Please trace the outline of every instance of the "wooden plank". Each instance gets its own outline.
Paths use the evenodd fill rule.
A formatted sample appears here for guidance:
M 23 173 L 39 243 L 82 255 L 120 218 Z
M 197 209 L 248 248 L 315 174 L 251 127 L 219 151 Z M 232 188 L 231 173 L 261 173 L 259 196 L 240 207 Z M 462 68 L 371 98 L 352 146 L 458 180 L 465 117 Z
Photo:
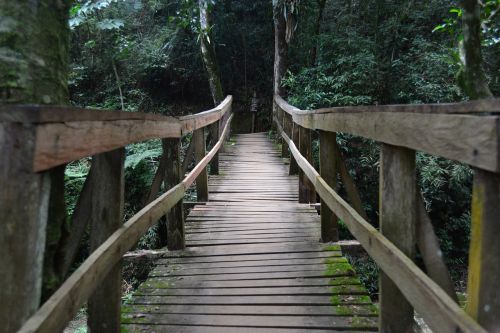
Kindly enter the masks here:
M 146 305 L 167 304 L 177 305 L 186 304 L 234 305 L 324 305 L 356 305 L 371 304 L 370 297 L 363 295 L 339 295 L 333 298 L 330 296 L 311 296 L 289 295 L 253 296 L 185 296 L 181 297 L 173 296 L 138 296 L 132 299 L 131 304 L 142 304 Z
M 192 115 L 181 117 L 179 119 L 182 125 L 182 133 L 185 134 L 205 127 L 217 121 L 223 117 L 227 112 L 231 110 L 232 101 L 233 99 L 231 95 L 228 95 L 219 105 L 212 109 Z
M 472 209 L 472 227 L 469 257 L 468 296 L 467 312 L 475 319 L 488 331 L 495 332 L 500 326 L 500 296 L 496 283 L 500 278 L 500 267 L 499 263 L 500 243 L 497 238 L 500 231 L 500 225 L 497 220 L 500 215 L 500 175 L 475 169 L 474 174 Z
M 69 106 L 39 105 L 4 105 L 0 107 L 0 122 L 6 122 L 29 123 L 39 124 L 48 123 L 77 122 L 88 121 L 105 121 L 128 120 L 133 120 L 144 121 L 148 120 L 155 121 L 171 122 L 172 118 L 156 114 L 139 112 L 129 112 L 113 110 L 91 109 L 87 109 Z
M 306 279 L 299 279 L 291 277 L 266 279 L 242 280 L 232 280 L 222 281 L 218 280 L 210 281 L 204 281 L 198 280 L 186 281 L 182 279 L 166 279 L 162 277 L 148 279 L 144 284 L 144 288 L 158 288 L 162 286 L 165 288 L 248 288 L 271 287 L 277 287 L 281 288 L 286 287 L 300 286 L 305 287 L 321 286 L 325 287 L 332 286 L 337 286 L 361 284 L 358 278 L 352 276 L 336 277 L 323 277 L 310 277 Z
M 267 328 L 289 328 L 294 329 L 298 328 L 307 329 L 337 329 L 341 330 L 362 329 L 373 331 L 376 327 L 376 323 L 371 317 L 359 317 L 359 320 L 355 321 L 348 317 L 339 316 L 334 318 L 314 316 L 273 316 L 231 315 L 219 315 L 165 314 L 146 313 L 142 316 L 138 318 L 136 314 L 126 314 L 123 319 L 124 323 L 135 324 L 151 323 L 154 324 L 195 325 L 208 326 L 216 324 L 227 326 L 258 327 Z
M 95 251 L 112 234 L 123 224 L 124 204 L 124 170 L 125 150 L 121 148 L 110 152 L 94 156 L 92 162 L 96 178 L 93 182 L 91 201 L 90 220 L 91 229 L 90 246 L 91 251 Z M 121 262 L 114 264 L 109 272 L 89 299 L 88 308 L 88 326 L 94 332 L 120 332 L 121 302 L 121 290 L 122 286 L 121 271 Z
M 293 116 L 293 121 L 299 125 L 305 128 L 354 134 L 389 144 L 402 146 L 455 160 L 486 170 L 496 172 L 500 171 L 500 160 L 499 137 L 500 117 L 495 115 L 451 114 L 460 110 L 466 112 L 475 108 L 466 105 L 454 104 L 446 106 L 436 105 L 385 106 L 336 108 L 310 111 L 303 111 L 290 106 L 282 100 L 278 104 Z M 494 112 L 500 110 L 499 99 L 487 101 L 482 101 Z M 469 128 L 476 128 L 477 132 L 472 133 Z M 458 136 L 462 140 L 455 140 Z
M 224 314 L 229 315 L 233 314 L 248 315 L 297 315 L 314 314 L 320 316 L 341 316 L 349 313 L 355 316 L 377 316 L 377 310 L 375 306 L 371 304 L 354 305 L 328 306 L 292 305 L 283 306 L 265 305 L 258 306 L 238 305 L 227 306 L 223 305 L 158 305 L 153 307 L 134 305 L 135 306 L 125 305 L 124 308 L 129 313 L 161 313 L 180 314 L 184 313 L 199 314 Z
M 49 169 L 56 166 L 86 157 L 113 150 L 129 144 L 155 138 L 164 138 L 181 137 L 180 125 L 176 118 L 169 118 L 163 121 L 151 120 L 119 120 L 97 121 L 71 121 L 59 123 L 45 123 L 37 126 L 35 154 L 33 162 L 33 170 L 37 172 Z
M 180 147 L 181 143 L 179 139 L 162 139 L 163 153 L 166 162 L 164 180 L 165 189 L 169 189 L 180 183 L 182 179 L 180 153 Z M 184 216 L 183 203 L 181 199 L 166 215 L 167 233 L 167 248 L 171 251 L 184 249 L 185 245 Z
M 337 107 L 319 109 L 313 111 L 323 112 L 342 113 L 351 112 L 355 113 L 364 112 L 370 112 L 374 113 L 378 112 L 417 113 L 421 113 L 426 114 L 430 113 L 435 114 L 470 114 L 493 113 L 500 113 L 500 98 L 490 98 L 471 101 L 455 103 L 418 104 L 390 105 L 353 106 Z M 282 97 L 275 95 L 274 99 L 281 109 L 290 114 L 302 111 L 302 110 L 288 104 Z M 308 110 L 307 112 L 312 112 Z
M 338 162 L 335 153 L 337 147 L 336 138 L 336 133 L 331 132 L 319 131 L 320 147 L 320 173 L 323 178 L 330 187 L 335 188 L 337 183 Z M 321 202 L 321 238 L 323 242 L 338 241 L 339 239 L 338 226 L 338 218 L 330 209 L 322 199 Z
M 31 169 L 35 142 L 35 127 L 31 125 L 25 125 L 17 123 L 0 123 L 0 191 L 0 214 L 2 221 L 0 225 L 0 272 L 0 282 L 2 286 L 0 290 L 0 332 L 15 332 L 38 308 L 41 296 L 41 289 L 43 260 L 50 186 L 50 178 L 48 174 L 38 173 L 33 173 Z
M 129 324 L 123 326 L 127 332 L 138 332 L 153 331 L 159 333 L 168 333 L 172 332 L 181 333 L 232 333 L 236 332 L 243 333 L 324 333 L 324 329 L 318 330 L 312 329 L 271 328 L 267 327 L 263 328 L 235 326 L 196 326 L 188 325 L 190 326 L 174 325 L 154 325 L 148 324 L 144 325 L 140 324 Z M 345 332 L 345 330 L 329 330 L 329 332 L 334 333 Z M 351 331 L 351 333 L 359 333 L 366 332 L 366 330 L 361 331 Z
M 324 286 L 302 287 L 265 287 L 243 288 L 158 288 L 154 289 L 148 288 L 142 288 L 137 290 L 134 295 L 149 296 L 147 295 L 162 296 L 234 296 L 251 295 L 255 296 L 268 295 L 366 295 L 368 294 L 363 285 L 342 285 L 340 286 L 332 286 L 326 289 Z
M 198 164 L 205 157 L 206 151 L 206 146 L 204 130 L 203 128 L 193 131 L 193 140 L 195 148 L 195 163 Z M 206 167 L 204 167 L 200 174 L 196 178 L 197 201 L 208 201 L 208 176 Z
M 300 153 L 293 143 L 289 143 L 291 151 L 300 166 L 305 172 L 313 183 L 319 195 L 327 204 L 346 224 L 351 232 L 367 252 L 400 289 L 406 298 L 422 316 L 432 329 L 441 332 L 456 332 L 457 328 L 464 332 L 486 332 L 453 301 L 440 287 L 420 270 L 411 260 L 364 219 L 337 194 L 320 176 Z M 285 133 L 284 138 L 289 142 L 291 141 Z
M 416 218 L 417 214 L 416 195 L 416 183 L 415 152 L 409 149 L 383 144 L 381 148 L 380 161 L 380 193 L 379 208 L 380 232 L 410 260 L 414 260 L 416 249 Z M 385 332 L 410 332 L 413 326 L 414 309 L 392 280 L 382 271 L 379 277 L 380 303 L 380 331 Z

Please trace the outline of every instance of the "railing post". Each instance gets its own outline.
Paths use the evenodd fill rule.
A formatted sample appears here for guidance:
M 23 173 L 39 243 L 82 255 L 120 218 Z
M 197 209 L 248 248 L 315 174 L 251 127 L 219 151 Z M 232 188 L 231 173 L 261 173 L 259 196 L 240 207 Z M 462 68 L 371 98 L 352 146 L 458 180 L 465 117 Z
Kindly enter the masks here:
M 337 149 L 336 144 L 336 132 L 319 131 L 320 145 L 320 174 L 321 176 L 331 188 L 335 189 L 337 182 L 338 161 L 336 158 L 336 153 Z M 324 242 L 339 241 L 338 226 L 338 218 L 330 209 L 322 199 L 321 202 L 321 240 Z
M 172 139 L 162 139 L 163 151 L 165 157 L 166 165 L 165 170 L 164 181 L 165 189 L 167 190 L 175 186 L 182 181 L 182 167 L 180 157 L 180 149 L 181 141 L 177 137 Z M 167 246 L 168 250 L 180 250 L 184 249 L 185 245 L 184 219 L 183 212 L 183 202 L 181 199 L 170 211 L 166 216 L 167 232 Z
M 220 136 L 220 132 L 219 121 L 217 121 L 210 125 L 210 132 L 212 140 L 213 145 L 215 145 L 218 141 Z M 213 157 L 210 163 L 210 174 L 214 175 L 218 175 L 219 173 L 219 153 L 217 152 Z
M 38 308 L 41 296 L 42 271 L 50 185 L 50 176 L 45 173 L 36 173 L 32 171 L 36 131 L 35 126 L 17 123 L 0 123 L 0 254 L 0 322 L 0 332 L 15 332 Z
M 205 141 L 204 128 L 200 128 L 193 132 L 193 137 L 195 148 L 195 163 L 198 164 L 204 157 L 206 153 L 206 145 Z M 197 198 L 197 202 L 204 202 L 208 201 L 208 180 L 207 171 L 205 167 L 204 169 L 199 175 L 196 180 Z
M 91 209 L 90 213 L 91 233 L 90 242 L 91 252 L 96 249 L 114 232 L 123 225 L 124 194 L 124 168 L 125 150 L 122 148 L 96 155 L 92 159 L 92 166 L 95 177 L 91 189 Z M 90 298 L 88 304 L 88 325 L 91 332 L 120 332 L 121 289 L 122 285 L 121 272 L 121 261 L 111 269 L 111 270 Z
M 296 147 L 299 147 L 299 126 L 293 122 L 293 119 L 291 119 L 290 136 L 291 139 L 294 143 Z M 299 171 L 299 168 L 297 163 L 295 159 L 294 159 L 292 155 L 291 158 L 289 168 L 289 175 L 297 175 Z
M 312 184 L 303 171 L 299 168 L 299 203 L 316 203 L 316 194 L 314 188 Z M 310 162 L 312 162 L 312 152 L 311 135 L 311 131 L 299 125 L 299 150 L 302 155 Z
M 283 138 L 282 142 L 281 151 L 281 157 L 284 158 L 288 156 L 289 154 L 288 146 L 285 140 Z M 287 118 L 286 120 L 288 114 L 283 110 L 280 112 L 282 113 L 282 117 L 280 121 L 280 123 L 282 127 L 284 133 L 286 133 L 286 129 L 287 125 L 286 126 L 287 120 Z
M 488 331 L 495 332 L 500 328 L 500 293 L 497 283 L 500 279 L 500 242 L 497 237 L 500 233 L 500 174 L 475 169 L 473 185 L 471 238 L 469 256 L 468 286 L 467 291 L 468 297 L 467 312 L 483 327 Z
M 417 197 L 416 192 L 415 151 L 405 148 L 382 144 L 380 160 L 380 197 L 379 201 L 380 227 L 382 234 L 410 258 L 414 258 L 416 247 L 416 220 L 417 206 L 416 201 Z M 379 318 L 380 332 L 412 332 L 414 313 L 413 308 L 393 282 L 381 271 L 380 276 L 380 311 Z

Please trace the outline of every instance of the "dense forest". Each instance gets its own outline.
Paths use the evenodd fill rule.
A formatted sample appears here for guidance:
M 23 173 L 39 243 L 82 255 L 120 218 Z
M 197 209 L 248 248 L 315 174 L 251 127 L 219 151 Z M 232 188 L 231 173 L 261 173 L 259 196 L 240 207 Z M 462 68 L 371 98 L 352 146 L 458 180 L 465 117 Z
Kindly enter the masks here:
M 269 130 L 273 83 L 274 34 L 273 29 L 273 5 L 265 1 L 206 1 L 210 25 L 204 28 L 200 25 L 200 7 L 197 1 L 81 1 L 71 8 L 71 71 L 69 85 L 71 102 L 78 106 L 131 110 L 177 115 L 195 112 L 212 107 L 213 103 L 208 77 L 214 76 L 204 67 L 204 54 L 199 50 L 204 38 L 208 38 L 213 47 L 216 72 L 224 93 L 235 95 L 235 112 L 249 110 L 254 95 L 259 102 L 258 130 Z M 303 109 L 350 105 L 430 103 L 458 102 L 470 98 L 464 83 L 462 9 L 457 1 L 355 1 L 319 0 L 276 3 L 286 20 L 287 38 L 287 70 L 282 82 L 282 89 L 291 104 Z M 470 200 L 472 173 L 470 167 L 420 152 L 417 156 L 419 182 L 428 210 L 457 284 L 463 284 L 470 231 Z M 337 139 L 371 221 L 377 223 L 378 146 L 374 142 L 341 134 Z M 126 179 L 130 189 L 126 199 L 130 215 L 140 207 L 147 192 L 161 153 L 160 142 L 135 145 L 128 150 Z M 500 91 L 499 1 L 485 1 L 481 9 L 482 45 L 484 69 L 491 93 L 496 96 Z M 77 193 L 83 183 L 87 169 L 86 162 L 69 166 L 65 176 L 71 179 L 68 194 Z M 163 245 L 158 230 L 152 230 L 139 245 L 145 248 L 154 248 Z M 363 262 L 364 269 L 375 271 L 374 264 Z M 69 210 L 74 205 L 74 196 L 67 195 Z M 372 274 L 371 288 L 376 290 L 376 276 Z M 316 162 L 319 142 L 314 140 Z M 350 238 L 345 228 L 341 236 Z
M 178 116 L 210 109 L 228 94 L 234 95 L 234 113 L 245 112 L 257 107 L 257 131 L 271 131 L 272 92 L 282 94 L 290 104 L 305 110 L 336 106 L 456 102 L 500 95 L 500 1 L 408 0 L 278 0 L 268 1 L 218 0 L 77 0 L 45 8 L 47 39 L 39 39 L 39 47 L 46 47 L 55 39 L 69 39 L 69 44 L 60 43 L 60 59 L 53 59 L 54 68 L 68 66 L 69 72 L 60 76 L 61 96 L 47 101 L 44 94 L 24 96 L 17 91 L 24 78 L 16 76 L 26 64 L 12 62 L 9 48 L 0 48 L 0 93 L 4 102 L 13 103 L 70 104 L 81 107 L 136 111 Z M 470 232 L 470 218 L 472 171 L 467 165 L 417 152 L 418 182 L 428 211 L 458 290 L 464 290 Z M 77 243 L 71 241 L 76 222 L 66 218 L 72 213 L 90 170 L 90 158 L 71 163 L 57 172 L 65 181 L 64 201 L 67 211 L 55 213 L 59 222 L 49 228 L 45 265 L 44 298 L 49 295 L 89 252 L 88 234 L 83 230 Z M 378 177 L 379 147 L 375 142 L 341 133 L 337 138 L 343 158 L 361 196 L 363 207 L 371 223 L 378 225 Z M 162 148 L 160 139 L 127 146 L 125 167 L 126 195 L 126 217 L 132 216 L 151 198 L 150 185 L 157 171 Z M 155 249 L 165 246 L 165 228 L 161 222 L 143 237 L 137 247 L 141 249 Z M 356 268 L 362 271 L 367 288 L 376 295 L 376 265 L 367 258 L 352 258 Z M 1 22 L 0 43 L 22 52 L 22 43 L 10 29 L 10 20 Z M 240 115 L 235 131 L 249 131 L 251 126 L 246 116 Z M 283 75 L 277 83 L 275 52 L 279 53 Z M 275 33 L 281 25 L 285 43 L 277 43 Z M 474 32 L 466 21 L 479 20 L 480 31 Z M 318 137 L 313 140 L 314 160 L 318 164 Z M 54 23 L 61 17 L 68 21 L 67 29 Z M 353 238 L 342 224 L 341 238 Z M 183 142 L 183 153 L 188 150 L 190 137 Z M 6 12 L 20 10 L 6 4 Z M 57 29 L 63 32 L 55 37 L 49 34 Z M 338 189 L 342 195 L 345 191 L 341 183 Z M 474 3 L 472 18 L 469 3 Z M 38 22 L 26 22 L 31 27 Z

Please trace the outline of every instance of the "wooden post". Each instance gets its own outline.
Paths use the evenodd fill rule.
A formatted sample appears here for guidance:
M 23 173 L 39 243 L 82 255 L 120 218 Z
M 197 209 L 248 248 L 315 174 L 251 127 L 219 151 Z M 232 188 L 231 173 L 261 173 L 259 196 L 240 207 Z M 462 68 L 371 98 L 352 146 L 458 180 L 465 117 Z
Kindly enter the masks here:
M 282 142 L 281 151 L 281 157 L 283 158 L 288 157 L 289 153 L 288 146 L 285 140 L 283 138 Z M 284 132 L 286 133 L 287 114 L 283 109 L 282 111 L 282 116 L 280 122 L 281 125 Z
M 204 128 L 200 128 L 193 132 L 193 137 L 195 148 L 195 163 L 198 164 L 204 157 L 206 153 L 205 137 L 204 132 Z M 208 201 L 208 180 L 207 171 L 205 167 L 204 169 L 196 179 L 197 199 L 198 202 L 204 202 Z
M 210 132 L 212 140 L 212 146 L 216 144 L 218 141 L 220 136 L 220 132 L 219 121 L 216 121 L 216 122 L 210 125 Z M 219 173 L 219 156 L 218 151 L 213 157 L 211 161 L 210 162 L 210 174 L 214 175 L 218 175 Z
M 497 332 L 500 327 L 500 291 L 497 284 L 500 279 L 500 242 L 498 238 L 500 231 L 500 174 L 475 169 L 474 174 L 472 206 L 472 227 L 469 257 L 468 290 L 468 297 L 467 312 L 483 327 L 488 331 Z
M 41 296 L 42 273 L 50 184 L 50 178 L 48 174 L 36 173 L 32 172 L 34 146 L 36 137 L 35 126 L 17 123 L 0 123 L 0 189 L 0 286 L 0 332 L 16 332 L 21 326 L 38 308 Z
M 91 229 L 90 246 L 92 251 L 99 247 L 113 232 L 120 228 L 123 222 L 124 200 L 124 168 L 125 150 L 121 148 L 94 156 L 92 160 L 92 167 L 95 173 L 94 181 L 91 185 L 91 211 L 87 212 L 91 215 Z M 120 332 L 121 289 L 122 285 L 121 272 L 121 263 L 117 263 L 111 270 L 98 288 L 89 299 L 88 306 L 88 324 L 91 332 Z
M 415 256 L 416 244 L 416 220 L 417 208 L 415 160 L 415 151 L 405 148 L 382 144 L 380 160 L 380 197 L 379 201 L 380 229 L 383 235 L 387 238 L 412 260 Z M 379 318 L 380 332 L 413 332 L 414 313 L 413 308 L 393 282 L 381 271 L 379 280 L 380 286 L 380 311 Z
M 164 179 L 165 191 L 175 186 L 182 181 L 182 175 L 181 171 L 182 167 L 180 157 L 180 139 L 177 138 L 173 139 L 163 139 L 162 141 L 166 164 Z M 168 250 L 180 250 L 184 249 L 185 245 L 184 220 L 183 213 L 183 200 L 180 200 L 170 211 L 166 216 L 167 230 L 167 246 Z
M 314 188 L 312 184 L 303 171 L 299 167 L 299 203 L 316 203 L 316 194 Z M 302 155 L 310 162 L 312 162 L 312 154 L 311 135 L 311 131 L 303 127 L 299 126 L 299 150 Z
M 296 147 L 299 147 L 299 126 L 293 122 L 291 118 L 290 136 Z M 299 171 L 299 169 L 298 165 L 296 161 L 292 156 L 290 161 L 289 170 L 289 175 L 297 175 Z
M 337 182 L 338 161 L 336 157 L 336 132 L 319 131 L 320 145 L 320 174 L 321 176 L 331 188 L 335 189 Z M 339 241 L 338 224 L 338 218 L 330 209 L 322 199 L 321 202 L 321 240 L 324 242 Z

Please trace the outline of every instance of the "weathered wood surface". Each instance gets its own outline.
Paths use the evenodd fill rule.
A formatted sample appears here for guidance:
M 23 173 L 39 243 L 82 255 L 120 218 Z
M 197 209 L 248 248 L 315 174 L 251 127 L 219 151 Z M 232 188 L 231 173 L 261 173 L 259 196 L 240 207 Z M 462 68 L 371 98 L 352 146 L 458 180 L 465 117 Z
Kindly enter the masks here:
M 0 276 L 0 323 L 0 332 L 15 332 L 38 308 L 41 296 L 41 285 L 44 250 L 50 188 L 50 178 L 48 174 L 35 174 L 31 172 L 31 163 L 33 156 L 35 137 L 35 129 L 33 125 L 13 124 L 0 122 L 0 199 L 0 215 L 2 220 L 0 224 Z
M 182 133 L 185 134 L 192 131 L 202 128 L 215 122 L 224 117 L 225 113 L 231 110 L 232 101 L 233 99 L 231 95 L 229 95 L 216 107 L 210 110 L 187 116 L 179 118 L 182 125 Z
M 307 204 L 298 204 L 298 176 L 288 176 L 287 166 L 282 163 L 279 152 L 264 133 L 238 135 L 235 144 L 231 142 L 226 147 L 226 153 L 220 155 L 220 175 L 209 177 L 210 202 L 194 207 L 186 221 L 186 250 L 169 253 L 167 257 L 158 260 L 148 280 L 140 286 L 124 310 L 122 327 L 131 332 L 151 331 L 160 332 L 174 331 L 179 332 L 312 332 L 324 330 L 334 331 L 377 331 L 377 311 L 351 267 L 341 254 L 339 246 L 320 244 L 320 221 L 315 209 Z
M 380 191 L 379 210 L 380 232 L 406 255 L 410 260 L 414 260 L 416 249 L 416 228 L 417 208 L 416 201 L 417 197 L 416 190 L 415 151 L 404 148 L 382 144 L 380 158 Z M 380 331 L 384 333 L 399 332 L 411 332 L 414 320 L 414 310 L 396 284 L 382 271 L 379 278 L 380 302 Z
M 100 245 L 62 285 L 38 310 L 35 314 L 24 323 L 19 332 L 45 332 L 49 333 L 61 331 L 96 289 L 100 283 L 120 260 L 125 253 L 135 245 L 142 235 L 184 197 L 185 191 L 208 164 L 210 160 L 222 145 L 230 127 L 232 114 L 227 122 L 220 139 L 210 151 L 181 182 L 147 205 L 131 218 Z
M 121 148 L 116 150 L 98 155 L 93 157 L 92 166 L 95 170 L 95 178 L 91 190 L 91 203 L 89 212 L 91 225 L 90 246 L 91 251 L 95 250 L 112 234 L 123 225 L 124 203 L 124 171 L 125 149 Z M 88 327 L 93 332 L 120 332 L 121 287 L 122 289 L 121 262 L 113 265 L 111 270 L 90 298 L 88 304 Z
M 500 99 L 494 99 L 468 103 L 402 106 L 368 106 L 322 109 L 310 111 L 302 111 L 288 104 L 280 96 L 275 96 L 278 105 L 284 110 L 292 115 L 294 122 L 305 128 L 337 132 L 343 132 L 361 136 L 392 145 L 402 146 L 459 161 L 489 171 L 500 172 L 500 116 L 484 114 L 472 111 L 476 108 L 485 112 L 498 112 L 500 108 Z
M 437 332 L 487 332 L 482 327 L 463 311 L 455 301 L 435 282 L 423 272 L 400 250 L 369 223 L 332 189 L 318 173 L 300 153 L 297 148 L 287 135 L 283 133 L 281 126 L 277 124 L 278 129 L 287 143 L 299 166 L 312 182 L 317 192 L 329 207 L 342 219 L 353 235 L 360 243 L 366 251 L 375 261 L 380 268 L 398 287 L 405 297 L 422 316 L 430 327 Z

